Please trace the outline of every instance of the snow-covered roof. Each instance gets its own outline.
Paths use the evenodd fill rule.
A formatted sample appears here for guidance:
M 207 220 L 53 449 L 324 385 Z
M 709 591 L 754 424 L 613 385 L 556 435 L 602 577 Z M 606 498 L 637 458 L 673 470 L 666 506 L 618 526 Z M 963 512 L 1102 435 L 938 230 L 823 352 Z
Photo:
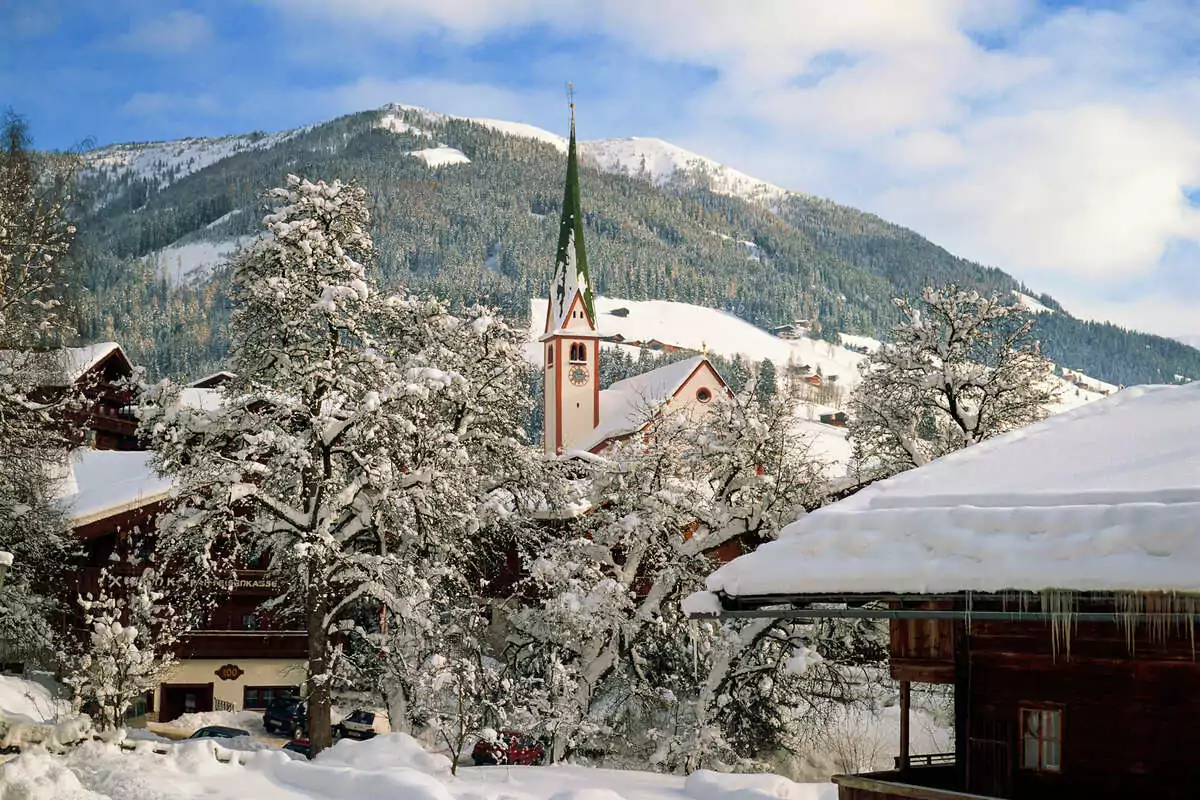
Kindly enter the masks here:
M 157 474 L 151 464 L 152 453 L 144 451 L 119 451 L 78 449 L 71 454 L 69 469 L 60 483 L 59 499 L 65 507 L 73 525 L 77 527 L 132 509 L 165 499 L 171 489 L 171 481 Z
M 236 379 L 237 375 L 233 372 L 222 370 L 205 376 L 188 384 L 189 387 L 208 388 L 214 388 L 206 384 L 219 384 L 227 381 Z
M 590 436 L 578 443 L 575 449 L 587 451 L 610 439 L 630 434 L 644 428 L 649 420 L 648 415 L 657 412 L 664 403 L 674 396 L 701 364 L 707 362 L 703 356 L 694 356 L 617 382 L 599 393 L 600 422 Z
M 74 382 L 114 352 L 123 351 L 119 344 L 115 342 L 103 342 L 85 346 L 65 348 L 65 371 L 70 382 Z
M 780 538 L 719 568 L 707 579 L 708 590 L 733 596 L 800 595 L 827 593 L 938 593 L 1015 590 L 1200 591 L 1200 382 L 1182 386 L 1135 387 L 956 453 L 874 485 L 849 498 L 805 516 L 783 530 Z
M 115 352 L 120 352 L 122 357 L 128 360 L 119 344 L 115 342 L 103 342 L 89 345 L 42 352 L 32 352 L 19 356 L 16 351 L 0 351 L 0 357 L 21 362 L 37 369 L 46 385 L 67 386 L 73 384 L 89 371 Z

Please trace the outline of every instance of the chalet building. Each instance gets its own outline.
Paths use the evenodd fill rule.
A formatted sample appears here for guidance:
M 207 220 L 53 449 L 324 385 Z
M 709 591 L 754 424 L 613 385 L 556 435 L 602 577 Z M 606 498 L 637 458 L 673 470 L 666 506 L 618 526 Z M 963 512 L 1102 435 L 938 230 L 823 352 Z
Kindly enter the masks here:
M 730 390 L 710 362 L 702 355 L 668 365 L 617 383 L 601 391 L 599 384 L 599 348 L 604 337 L 597 329 L 593 290 L 588 269 L 579 186 L 574 120 L 572 112 L 565 191 L 555 267 L 543 334 L 538 339 L 543 349 L 544 381 L 544 450 L 546 454 L 600 453 L 614 442 L 648 428 L 654 415 L 667 409 L 696 415 L 702 414 L 714 398 L 727 396 Z M 652 339 L 647 345 L 656 350 L 678 349 Z
M 74 573 L 62 585 L 63 599 L 72 608 L 77 596 L 98 592 L 103 568 L 125 575 L 139 574 L 151 549 L 156 517 L 162 510 L 171 488 L 169 481 L 157 475 L 150 462 L 151 454 L 140 448 L 136 435 L 134 399 L 122 380 L 132 376 L 131 364 L 117 343 L 66 349 L 64 381 L 70 380 L 87 400 L 83 407 L 68 412 L 68 421 L 79 433 L 80 447 L 73 452 L 58 494 L 84 551 Z M 132 713 L 166 721 L 186 712 L 264 707 L 274 692 L 295 691 L 303 680 L 307 654 L 306 632 L 287 629 L 257 611 L 262 602 L 275 595 L 262 569 L 239 570 L 234 592 L 213 611 L 203 628 L 186 634 L 178 650 L 179 663 L 169 678 Z M 182 401 L 203 406 L 215 405 L 219 400 L 213 389 L 195 384 L 184 390 Z M 81 623 L 76 615 L 62 621 L 64 634 Z M 60 391 L 64 386 L 48 386 L 43 392 Z
M 823 413 L 818 416 L 821 423 L 838 427 L 847 427 L 849 422 L 849 417 L 847 413 L 843 411 L 828 413 Z
M 841 800 L 937 800 L 1011 798 L 1015 800 L 1151 798 L 1173 800 L 1200 796 L 1200 662 L 1197 658 L 1197 618 L 1200 608 L 1200 383 L 1183 386 L 1136 387 L 908 471 L 799 519 L 776 540 L 719 568 L 686 604 L 692 616 L 888 619 L 891 631 L 890 670 L 900 689 L 899 757 L 892 771 L 835 776 Z M 955 752 L 942 755 L 909 752 L 909 699 L 912 682 L 954 686 Z

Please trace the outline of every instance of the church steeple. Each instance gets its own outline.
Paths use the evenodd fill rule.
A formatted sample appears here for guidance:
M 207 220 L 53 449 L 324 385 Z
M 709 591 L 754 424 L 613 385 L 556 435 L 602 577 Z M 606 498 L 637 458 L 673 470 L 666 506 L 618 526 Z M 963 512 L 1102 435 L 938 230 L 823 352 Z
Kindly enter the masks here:
M 593 291 L 589 275 L 584 238 L 574 118 L 574 105 L 572 101 L 568 160 L 559 239 L 550 289 L 545 332 L 539 339 L 544 345 L 544 450 L 551 455 L 567 452 L 591 435 L 599 422 L 599 355 L 600 335 L 597 331 Z
M 590 324 L 595 325 L 594 294 L 588 270 L 580 196 L 574 112 L 574 105 L 572 101 L 568 159 L 562 213 L 553 280 L 551 284 L 546 332 L 561 329 L 565 326 L 577 293 Z

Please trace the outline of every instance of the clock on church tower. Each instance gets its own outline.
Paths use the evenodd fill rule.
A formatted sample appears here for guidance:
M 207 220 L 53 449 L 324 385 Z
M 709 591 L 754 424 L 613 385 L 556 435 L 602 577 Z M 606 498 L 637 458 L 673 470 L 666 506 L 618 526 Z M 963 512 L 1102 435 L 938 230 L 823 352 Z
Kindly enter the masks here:
M 589 376 L 588 368 L 582 364 L 576 364 L 571 366 L 568 377 L 572 384 L 576 386 L 581 386 L 587 383 Z

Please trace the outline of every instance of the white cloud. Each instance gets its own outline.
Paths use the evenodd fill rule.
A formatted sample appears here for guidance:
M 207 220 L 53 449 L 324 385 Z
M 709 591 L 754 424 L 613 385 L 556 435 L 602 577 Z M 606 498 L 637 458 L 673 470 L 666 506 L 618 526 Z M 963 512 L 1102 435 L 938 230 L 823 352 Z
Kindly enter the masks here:
M 905 184 L 883 189 L 873 202 L 885 216 L 908 225 L 957 250 L 1015 270 L 1063 271 L 1082 278 L 1113 280 L 1154 272 L 1167 243 L 1174 238 L 1200 238 L 1200 211 L 1190 207 L 1183 194 L 1184 186 L 1200 176 L 1200 140 L 1192 131 L 1170 119 L 1140 116 L 1120 106 L 1093 105 L 979 120 L 963 128 L 956 150 L 948 143 L 945 150 L 960 160 L 957 169 L 937 177 L 909 162 L 898 165 L 893 172 L 912 176 Z
M 173 10 L 164 16 L 143 22 L 118 39 L 117 44 L 120 48 L 156 54 L 168 55 L 192 52 L 210 43 L 212 39 L 212 30 L 206 18 L 199 14 L 185 10 Z

